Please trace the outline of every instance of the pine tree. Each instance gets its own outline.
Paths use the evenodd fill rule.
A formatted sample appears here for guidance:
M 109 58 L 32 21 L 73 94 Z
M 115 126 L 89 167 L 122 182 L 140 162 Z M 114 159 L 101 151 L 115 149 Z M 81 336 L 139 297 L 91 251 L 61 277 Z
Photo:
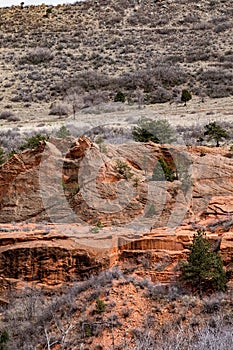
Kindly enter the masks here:
M 207 139 L 208 141 L 212 140 L 216 141 L 216 147 L 218 147 L 220 146 L 220 142 L 224 140 L 222 139 L 229 139 L 230 137 L 230 136 L 225 129 L 223 129 L 220 125 L 215 122 L 210 122 L 209 124 L 205 125 L 205 130 L 204 135 L 209 137 Z
M 201 229 L 194 236 L 192 244 L 189 248 L 190 251 L 188 255 L 187 262 L 181 264 L 181 280 L 194 289 L 198 291 L 201 296 L 203 291 L 215 291 L 213 290 L 224 291 L 226 288 L 226 274 L 223 268 L 223 263 L 221 258 L 219 254 L 215 252 L 211 251 L 211 246 L 204 233 Z

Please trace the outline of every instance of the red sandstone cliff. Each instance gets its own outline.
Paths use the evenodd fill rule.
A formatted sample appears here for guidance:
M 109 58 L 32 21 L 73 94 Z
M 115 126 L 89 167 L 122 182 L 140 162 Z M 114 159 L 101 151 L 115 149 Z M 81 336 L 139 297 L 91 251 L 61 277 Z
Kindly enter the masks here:
M 222 149 L 212 149 L 205 147 L 192 147 L 157 145 L 152 143 L 142 144 L 131 143 L 119 146 L 107 145 L 107 151 L 103 152 L 87 138 L 83 137 L 73 143 L 69 142 L 53 140 L 49 143 L 43 143 L 35 150 L 28 150 L 14 156 L 0 168 L 0 243 L 0 272 L 3 285 L 9 279 L 54 283 L 58 283 L 79 278 L 89 272 L 103 268 L 112 263 L 117 259 L 134 259 L 146 252 L 151 254 L 151 262 L 167 261 L 161 273 L 155 273 L 155 278 L 171 278 L 177 260 L 185 256 L 187 244 L 191 242 L 193 232 L 200 227 L 205 228 L 211 239 L 216 240 L 218 232 L 223 232 L 222 251 L 225 264 L 228 268 L 232 269 L 232 222 L 231 216 L 233 212 L 233 159 L 225 156 L 227 152 Z M 179 176 L 174 182 L 164 181 L 151 181 L 153 169 L 157 161 L 161 157 L 165 159 L 170 168 Z M 36 228 L 41 223 L 41 231 Z

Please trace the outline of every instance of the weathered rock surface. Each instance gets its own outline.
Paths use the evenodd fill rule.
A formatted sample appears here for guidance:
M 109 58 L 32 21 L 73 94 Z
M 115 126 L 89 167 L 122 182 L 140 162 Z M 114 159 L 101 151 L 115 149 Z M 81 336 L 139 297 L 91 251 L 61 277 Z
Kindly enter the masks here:
M 35 150 L 28 150 L 14 156 L 0 167 L 0 261 L 0 273 L 5 285 L 6 279 L 32 281 L 55 284 L 80 278 L 87 273 L 109 266 L 117 259 L 134 259 L 150 251 L 152 263 L 165 261 L 164 268 L 154 274 L 157 279 L 169 279 L 174 273 L 174 268 L 179 258 L 185 257 L 187 245 L 191 242 L 193 233 L 199 228 L 205 228 L 213 240 L 218 238 L 217 233 L 223 232 L 222 251 L 225 264 L 230 270 L 232 263 L 233 165 L 233 159 L 225 156 L 227 152 L 222 149 L 212 149 L 205 147 L 190 147 L 134 143 L 117 146 L 107 144 L 104 152 L 84 136 L 77 141 L 61 141 L 53 140 L 49 143 L 43 143 Z M 173 182 L 165 181 L 151 181 L 154 167 L 159 158 L 163 158 L 176 175 L 177 179 Z M 40 223 L 43 230 L 38 230 L 36 223 Z
M 88 228 L 82 228 L 75 224 L 68 227 L 64 225 L 42 224 L 39 225 L 35 224 L 19 223 L 21 224 L 2 224 L 0 228 L 0 290 L 4 290 L 7 285 L 18 283 L 20 281 L 30 281 L 50 285 L 56 285 L 65 282 L 69 282 L 82 279 L 87 276 L 109 266 L 111 254 L 109 254 L 109 250 L 102 245 L 94 244 L 94 238 L 92 246 L 84 244 L 91 238 L 89 233 Z

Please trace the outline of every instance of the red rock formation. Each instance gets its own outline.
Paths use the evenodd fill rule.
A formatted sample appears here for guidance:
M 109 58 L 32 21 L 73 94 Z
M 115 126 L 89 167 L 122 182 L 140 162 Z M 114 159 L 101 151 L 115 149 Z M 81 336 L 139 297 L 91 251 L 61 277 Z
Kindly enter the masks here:
M 224 149 L 196 147 L 186 148 L 182 146 L 157 145 L 151 142 L 147 144 L 129 144 L 117 146 L 109 145 L 107 153 L 103 153 L 85 137 L 79 139 L 71 149 L 66 151 L 64 142 L 43 143 L 35 150 L 28 150 L 14 156 L 0 168 L 0 223 L 6 223 L 31 221 L 41 223 L 45 220 L 54 224 L 53 233 L 48 233 L 46 228 L 40 232 L 34 227 L 28 232 L 16 226 L 0 225 L 0 273 L 5 283 L 7 278 L 13 281 L 20 279 L 51 283 L 58 283 L 69 280 L 113 263 L 119 255 L 121 259 L 136 257 L 152 251 L 152 258 L 156 260 L 168 258 L 169 262 L 161 277 L 161 271 L 157 271 L 155 278 L 170 278 L 178 258 L 185 256 L 187 244 L 191 242 L 193 233 L 199 228 L 205 228 L 214 240 L 219 232 L 224 232 L 221 251 L 225 263 L 229 268 L 232 264 L 231 216 L 233 212 L 233 159 L 225 157 Z M 151 181 L 154 166 L 161 156 L 179 177 L 174 182 L 162 181 Z M 62 223 L 66 223 L 62 234 L 55 231 Z M 79 223 L 78 231 L 73 232 L 74 223 Z M 103 231 L 97 225 L 106 227 Z

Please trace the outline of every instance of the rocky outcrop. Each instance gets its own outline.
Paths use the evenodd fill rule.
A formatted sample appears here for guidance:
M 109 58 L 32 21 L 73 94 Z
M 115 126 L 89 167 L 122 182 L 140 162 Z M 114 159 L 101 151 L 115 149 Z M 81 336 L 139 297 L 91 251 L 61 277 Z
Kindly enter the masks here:
M 182 146 L 131 143 L 119 146 L 107 145 L 104 151 L 85 137 L 81 137 L 77 142 L 52 140 L 48 143 L 42 142 L 37 149 L 25 151 L 14 156 L 0 168 L 0 249 L 0 273 L 5 283 L 7 279 L 34 281 L 45 283 L 58 283 L 75 279 L 114 263 L 118 259 L 134 259 L 151 252 L 151 261 L 159 264 L 159 260 L 168 260 L 166 269 L 158 271 L 155 278 L 170 278 L 178 260 L 185 256 L 187 246 L 191 241 L 193 233 L 199 228 L 204 228 L 212 240 L 217 239 L 219 233 L 223 233 L 222 252 L 225 264 L 229 269 L 232 264 L 232 242 L 231 238 L 233 206 L 233 159 L 228 157 L 223 149 L 212 149 L 205 147 L 194 147 L 186 148 Z M 175 177 L 173 182 L 152 179 L 153 170 L 159 158 L 163 158 Z M 19 229 L 22 222 L 27 229 Z M 38 230 L 36 222 L 42 226 L 42 230 Z M 29 231 L 27 225 L 34 225 Z
M 80 137 L 78 141 L 77 141 L 73 144 L 72 145 L 69 151 L 66 156 L 68 158 L 74 159 L 83 157 L 84 156 L 86 151 L 92 147 L 93 147 L 93 143 L 85 136 L 81 136 L 83 137 Z
M 64 282 L 69 282 L 82 279 L 110 265 L 110 259 L 111 255 L 107 249 L 99 248 L 98 244 L 94 244 L 94 238 L 91 246 L 84 243 L 92 237 L 88 231 L 77 225 L 71 225 L 68 228 L 64 225 L 34 224 L 20 223 L 22 224 L 6 225 L 2 224 L 0 228 L 0 289 L 2 291 L 11 285 L 16 285 L 20 282 L 30 282 L 51 285 L 57 285 Z
M 5 222 L 32 220 L 37 221 L 45 220 L 55 222 L 82 222 L 94 224 L 100 222 L 106 226 L 128 224 L 134 222 L 146 224 L 147 227 L 178 226 L 187 216 L 192 220 L 198 220 L 205 215 L 228 215 L 233 212 L 233 159 L 225 157 L 221 149 L 220 154 L 198 147 L 189 150 L 182 146 L 156 145 L 152 143 L 135 145 L 134 143 L 118 146 L 109 145 L 104 153 L 87 138 L 83 137 L 76 141 L 66 153 L 63 145 L 59 144 L 60 152 L 56 140 L 52 140 L 53 144 L 49 143 L 43 143 L 35 150 L 28 150 L 14 156 L 0 168 L 0 222 Z M 163 158 L 176 176 L 177 180 L 173 182 L 165 181 L 151 181 L 154 166 L 159 158 Z

